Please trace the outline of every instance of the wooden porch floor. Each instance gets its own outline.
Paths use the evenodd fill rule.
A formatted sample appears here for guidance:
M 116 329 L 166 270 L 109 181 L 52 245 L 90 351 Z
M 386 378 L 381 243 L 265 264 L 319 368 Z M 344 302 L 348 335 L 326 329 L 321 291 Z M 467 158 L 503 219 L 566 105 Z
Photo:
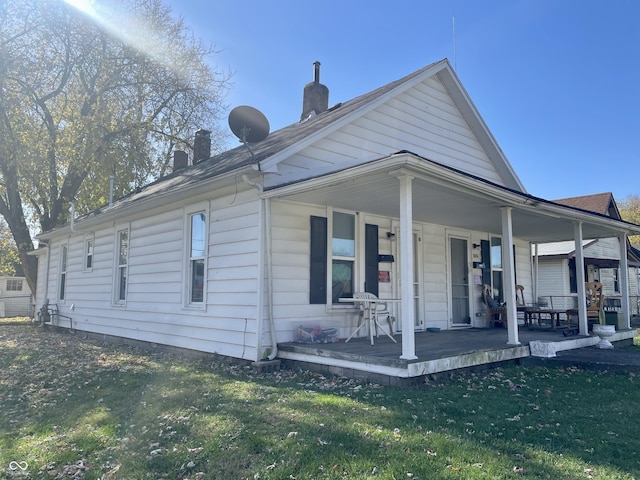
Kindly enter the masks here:
M 298 364 L 306 368 L 314 367 L 318 370 L 354 378 L 369 378 L 379 382 L 381 378 L 388 377 L 408 378 L 517 359 L 530 356 L 529 344 L 534 341 L 556 344 L 551 347 L 560 351 L 592 345 L 595 338 L 582 336 L 563 336 L 564 329 L 534 328 L 519 326 L 519 340 L 521 345 L 508 345 L 507 330 L 502 328 L 488 329 L 471 328 L 433 332 L 416 332 L 415 345 L 417 360 L 404 360 L 399 358 L 402 352 L 401 333 L 394 336 L 398 343 L 393 343 L 390 339 L 383 335 L 375 339 L 375 344 L 371 345 L 368 338 L 355 338 L 346 343 L 341 339 L 338 343 L 319 344 L 289 343 L 279 344 L 279 357 L 294 366 Z

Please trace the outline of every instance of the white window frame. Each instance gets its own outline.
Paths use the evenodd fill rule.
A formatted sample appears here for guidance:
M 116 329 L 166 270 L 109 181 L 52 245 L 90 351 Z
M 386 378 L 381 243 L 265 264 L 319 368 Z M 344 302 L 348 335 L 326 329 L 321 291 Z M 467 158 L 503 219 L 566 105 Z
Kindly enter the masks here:
M 9 291 L 14 292 L 19 292 L 23 291 L 23 280 L 21 279 L 13 278 L 9 278 L 6 282 L 6 291 L 9 292 Z
M 364 246 L 360 245 L 361 233 L 360 217 L 357 212 L 353 211 L 338 209 L 327 208 L 327 285 L 326 289 L 327 295 L 326 310 L 350 308 L 350 304 L 340 303 L 333 303 L 333 264 L 334 260 L 352 261 L 353 265 L 351 282 L 352 294 L 359 289 L 360 269 L 362 262 L 361 256 L 364 255 Z M 354 257 L 335 255 L 333 253 L 333 232 L 334 216 L 336 213 L 341 214 L 352 215 L 354 222 Z
M 67 292 L 66 289 L 67 285 L 66 285 L 69 254 L 68 243 L 60 244 L 59 257 L 58 287 L 57 296 L 57 301 L 61 303 L 65 302 Z
M 93 266 L 95 246 L 95 241 L 93 235 L 87 235 L 84 240 L 83 247 L 84 248 L 83 253 L 83 272 L 90 272 L 93 270 Z M 91 249 L 89 251 L 89 245 L 91 245 Z M 88 264 L 90 259 L 91 263 L 89 266 Z
M 114 254 L 113 298 L 113 305 L 126 305 L 128 295 L 129 279 L 129 255 L 131 239 L 130 225 L 123 225 L 116 228 L 114 241 L 115 245 Z M 121 262 L 122 255 L 121 248 L 121 234 L 126 232 L 127 236 L 126 251 L 124 258 L 124 263 Z M 124 279 L 125 283 L 124 288 L 124 298 L 120 298 L 121 288 L 121 283 L 123 272 L 124 268 Z
M 184 209 L 184 224 L 183 228 L 184 232 L 183 265 L 183 279 L 182 283 L 183 287 L 183 304 L 184 308 L 200 310 L 205 310 L 207 302 L 207 278 L 209 246 L 209 230 L 210 220 L 208 203 L 199 203 L 188 207 Z M 204 242 L 202 255 L 192 255 L 192 218 L 200 214 L 204 214 Z M 194 262 L 203 261 L 203 284 L 202 301 L 192 301 L 193 276 L 192 273 Z

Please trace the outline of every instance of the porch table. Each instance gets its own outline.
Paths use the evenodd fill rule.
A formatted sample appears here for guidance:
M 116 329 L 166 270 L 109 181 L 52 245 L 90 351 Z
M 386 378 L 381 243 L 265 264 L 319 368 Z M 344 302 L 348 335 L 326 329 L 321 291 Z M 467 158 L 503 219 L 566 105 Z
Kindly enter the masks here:
M 363 320 L 349 337 L 345 341 L 345 343 L 352 339 L 360 329 L 366 325 L 368 326 L 371 345 L 374 345 L 374 334 L 373 332 L 376 327 L 380 328 L 394 343 L 397 343 L 391 332 L 389 332 L 378 322 L 377 307 L 378 304 L 393 303 L 400 303 L 402 299 L 359 298 L 340 298 L 338 302 L 345 303 L 352 303 L 356 304 L 361 303 L 363 304 L 363 310 L 365 318 Z
M 566 309 L 558 309 L 542 307 L 532 306 L 525 306 L 523 309 L 525 317 L 525 324 L 529 327 L 532 323 L 532 319 L 534 315 L 538 315 L 538 321 L 539 323 L 543 315 L 549 315 L 551 322 L 552 330 L 555 330 L 560 321 L 560 314 L 566 314 Z

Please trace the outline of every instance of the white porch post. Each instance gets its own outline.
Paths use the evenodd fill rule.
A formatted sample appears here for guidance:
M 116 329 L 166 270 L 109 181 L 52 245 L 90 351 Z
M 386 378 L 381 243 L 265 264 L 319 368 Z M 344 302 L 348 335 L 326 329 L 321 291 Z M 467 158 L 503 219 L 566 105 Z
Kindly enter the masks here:
M 504 283 L 504 299 L 506 303 L 506 307 L 508 334 L 508 345 L 520 345 L 518 333 L 517 314 L 517 310 L 515 294 L 515 274 L 514 263 L 513 240 L 511 207 L 501 207 L 502 221 L 502 254 Z
M 630 327 L 630 311 L 629 288 L 627 249 L 627 237 L 625 233 L 619 234 L 620 254 L 620 288 L 622 293 L 621 304 L 624 321 L 624 328 L 629 329 Z M 621 327 L 618 324 L 616 328 Z
M 413 282 L 414 277 L 413 266 L 413 254 L 412 183 L 413 177 L 406 175 L 399 177 L 400 185 L 400 255 L 401 285 L 400 289 L 402 330 L 402 350 L 401 359 L 412 360 L 418 358 L 415 353 L 415 322 Z
M 584 262 L 584 258 L 582 245 L 583 241 L 582 234 L 582 223 L 577 221 L 574 225 L 575 257 L 576 278 L 577 288 L 577 306 L 579 321 L 579 331 L 580 335 L 588 335 L 588 326 L 586 304 L 586 292 L 585 283 Z
M 533 297 L 532 299 L 534 304 L 538 304 L 538 289 L 539 267 L 539 244 L 535 242 L 535 246 L 534 248 L 535 252 L 534 257 L 534 274 L 533 293 Z

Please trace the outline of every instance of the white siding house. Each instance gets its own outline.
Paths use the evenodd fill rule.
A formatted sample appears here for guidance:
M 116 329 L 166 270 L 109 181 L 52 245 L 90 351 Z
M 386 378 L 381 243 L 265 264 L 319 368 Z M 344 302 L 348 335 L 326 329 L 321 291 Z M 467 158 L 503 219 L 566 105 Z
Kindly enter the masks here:
M 338 300 L 366 289 L 394 302 L 395 330 L 402 342 L 401 360 L 416 362 L 415 335 L 433 326 L 444 330 L 486 328 L 481 284 L 492 283 L 515 316 L 514 282 L 524 285 L 528 302 L 534 302 L 531 244 L 587 238 L 623 237 L 630 233 L 640 233 L 640 227 L 529 196 L 446 59 L 442 60 L 367 94 L 327 108 L 320 103 L 303 120 L 272 133 L 249 148 L 242 146 L 211 158 L 202 159 L 96 211 L 73 220 L 69 226 L 40 234 L 38 306 L 51 302 L 72 319 L 77 330 L 202 351 L 254 361 L 279 358 L 278 344 L 294 341 L 299 325 L 314 325 L 335 329 L 340 340 L 350 336 L 359 321 L 353 305 Z M 519 345 L 515 319 L 504 332 L 504 344 Z M 384 369 L 374 365 L 353 364 L 353 368 Z M 327 360 L 320 356 L 304 360 L 321 363 Z M 317 78 L 305 88 L 319 85 Z
M 638 315 L 638 274 L 640 266 L 640 252 L 626 241 L 626 246 L 621 248 L 620 237 L 610 237 L 583 241 L 582 248 L 584 259 L 584 273 L 585 281 L 597 281 L 602 283 L 607 309 L 619 309 L 622 297 L 621 266 L 621 251 L 627 257 L 628 281 L 627 288 L 631 301 L 631 315 Z M 577 296 L 575 246 L 574 241 L 544 243 L 537 245 L 537 302 L 554 302 L 554 306 L 561 306 L 565 305 L 569 308 L 574 308 Z M 620 219 L 620 215 L 612 193 L 604 193 L 556 200 L 559 203 L 609 217 Z M 536 246 L 531 254 L 536 255 Z

